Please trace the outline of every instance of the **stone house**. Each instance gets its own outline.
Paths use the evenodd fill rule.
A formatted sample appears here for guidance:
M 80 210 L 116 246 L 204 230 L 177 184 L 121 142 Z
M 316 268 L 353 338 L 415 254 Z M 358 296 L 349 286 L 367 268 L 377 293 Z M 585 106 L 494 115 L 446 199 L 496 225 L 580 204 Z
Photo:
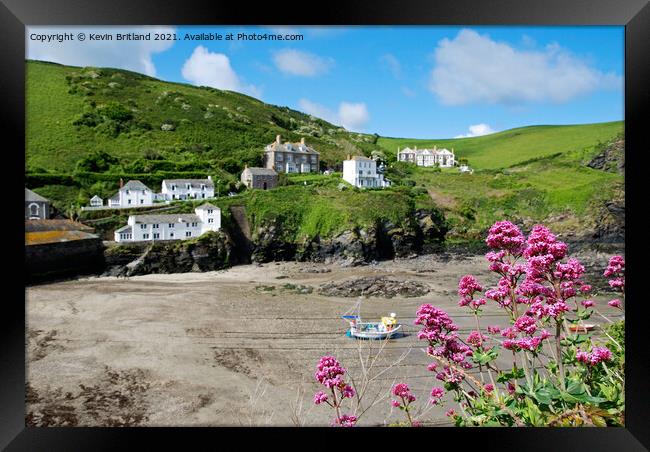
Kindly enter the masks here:
M 25 220 L 33 220 L 48 219 L 50 216 L 50 201 L 47 199 L 30 190 L 25 187 Z
M 218 231 L 221 226 L 221 210 L 208 202 L 195 209 L 195 214 L 171 214 L 149 215 L 129 215 L 128 224 L 114 231 L 114 241 L 119 242 L 142 241 L 175 240 L 183 240 L 198 237 L 207 231 Z
M 245 184 L 248 188 L 261 189 L 265 190 L 275 188 L 278 184 L 278 175 L 275 170 L 268 168 L 250 168 L 246 166 L 241 175 L 241 182 Z
M 265 147 L 264 154 L 264 166 L 279 173 L 283 172 L 288 173 L 306 173 L 319 171 L 320 155 L 315 149 L 307 145 L 303 137 L 299 143 L 281 143 L 281 136 L 277 134 L 275 142 Z

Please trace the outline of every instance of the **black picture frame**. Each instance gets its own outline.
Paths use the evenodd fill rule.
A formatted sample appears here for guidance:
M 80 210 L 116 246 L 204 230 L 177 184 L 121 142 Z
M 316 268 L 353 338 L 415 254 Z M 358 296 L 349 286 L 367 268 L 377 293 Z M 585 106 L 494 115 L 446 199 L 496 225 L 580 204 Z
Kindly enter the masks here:
M 231 2 L 110 0 L 104 2 L 84 0 L 0 0 L 0 62 L 0 88 L 3 93 L 0 120 L 5 178 L 17 194 L 24 182 L 25 74 L 25 25 L 70 25 L 255 24 L 354 25 L 358 24 L 423 25 L 625 25 L 625 125 L 627 162 L 625 188 L 627 201 L 626 238 L 626 260 L 630 263 L 626 281 L 627 311 L 626 428 L 599 429 L 437 429 L 434 436 L 428 428 L 405 433 L 389 429 L 394 441 L 401 441 L 401 435 L 412 435 L 413 445 L 442 445 L 444 440 L 457 441 L 462 447 L 471 442 L 482 448 L 506 450 L 563 450 L 582 451 L 619 450 L 624 451 L 647 450 L 650 446 L 648 384 L 648 344 L 644 334 L 646 326 L 642 288 L 644 192 L 642 156 L 650 150 L 646 123 L 650 101 L 648 58 L 650 38 L 650 6 L 646 0 L 494 0 L 490 1 L 452 0 L 432 2 L 414 0 L 359 2 L 338 0 L 310 5 L 296 2 Z M 11 277 L 5 283 L 0 348 L 0 447 L 10 450 L 103 450 L 134 447 L 136 440 L 144 440 L 148 449 L 154 444 L 181 444 L 187 450 L 189 441 L 204 440 L 204 449 L 225 446 L 224 432 L 213 429 L 137 428 L 25 428 L 25 336 L 24 285 L 18 276 L 23 268 L 14 264 L 23 258 L 23 223 L 17 212 L 23 207 L 19 195 L 5 201 L 7 230 L 16 232 L 15 240 L 5 233 L 5 262 L 10 262 L 3 274 Z M 273 437 L 281 448 L 291 444 L 287 429 L 256 429 L 255 435 L 246 435 L 239 429 L 231 429 L 240 444 Z M 328 430 L 328 441 L 344 441 L 347 448 L 353 438 L 335 438 L 329 435 L 346 433 Z M 367 439 L 377 445 L 376 437 Z

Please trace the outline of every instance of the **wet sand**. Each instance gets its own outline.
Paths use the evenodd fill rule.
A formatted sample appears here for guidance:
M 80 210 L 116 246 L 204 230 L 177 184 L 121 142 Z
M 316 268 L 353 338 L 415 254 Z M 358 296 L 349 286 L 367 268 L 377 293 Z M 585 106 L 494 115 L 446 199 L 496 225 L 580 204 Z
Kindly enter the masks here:
M 394 382 L 406 382 L 412 388 L 420 406 L 425 406 L 431 386 L 442 386 L 425 367 L 430 361 L 423 352 L 424 344 L 416 338 L 417 328 L 412 324 L 417 307 L 426 302 L 445 309 L 459 326 L 463 337 L 474 328 L 474 318 L 456 304 L 458 277 L 471 272 L 487 287 L 497 281 L 487 270 L 483 256 L 460 257 L 422 256 L 415 259 L 388 261 L 368 266 L 344 268 L 336 264 L 284 263 L 240 266 L 218 272 L 152 275 L 127 278 L 94 277 L 29 287 L 26 291 L 27 333 L 27 421 L 29 425 L 92 425 L 197 426 L 241 425 L 328 425 L 333 416 L 329 407 L 312 405 L 313 394 L 320 388 L 313 376 L 319 357 L 333 353 L 358 381 L 363 373 L 361 359 L 378 356 L 370 373 L 374 378 L 366 394 L 365 407 L 376 396 L 379 402 L 361 416 L 359 425 L 378 425 L 402 420 L 402 413 L 389 407 L 388 391 Z M 348 325 L 339 317 L 355 305 L 357 298 L 319 296 L 317 287 L 326 282 L 365 276 L 383 276 L 395 279 L 416 281 L 427 284 L 432 291 L 422 297 L 368 298 L 362 302 L 361 313 L 363 320 L 376 320 L 395 311 L 406 336 L 388 341 L 357 341 L 344 336 Z M 418 417 L 430 425 L 446 425 L 445 409 L 456 405 L 450 400 L 446 408 L 433 407 Z M 506 315 L 489 302 L 481 320 L 482 326 L 507 324 Z M 606 296 L 595 297 L 602 312 L 615 318 L 615 311 L 605 306 Z M 329 273 L 305 273 L 305 269 L 330 269 Z

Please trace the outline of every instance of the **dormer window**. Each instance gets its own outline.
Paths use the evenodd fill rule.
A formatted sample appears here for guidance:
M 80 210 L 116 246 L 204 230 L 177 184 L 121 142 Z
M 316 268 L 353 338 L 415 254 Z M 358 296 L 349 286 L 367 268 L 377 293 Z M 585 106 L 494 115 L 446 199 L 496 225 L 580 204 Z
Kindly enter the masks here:
M 203 184 L 201 186 L 201 190 L 205 191 L 206 186 Z
M 175 191 L 176 189 L 176 185 L 172 185 L 171 189 L 173 190 L 171 191 Z
M 186 188 L 189 190 L 191 187 L 191 185 L 190 184 L 186 184 Z
M 129 190 L 127 189 L 125 193 L 128 195 L 129 194 Z

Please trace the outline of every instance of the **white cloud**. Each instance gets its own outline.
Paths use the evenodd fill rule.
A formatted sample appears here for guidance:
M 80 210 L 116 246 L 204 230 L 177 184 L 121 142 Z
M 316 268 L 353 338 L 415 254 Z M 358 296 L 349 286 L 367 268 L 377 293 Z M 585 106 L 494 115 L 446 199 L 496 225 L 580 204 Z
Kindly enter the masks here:
M 380 57 L 380 61 L 383 65 L 389 69 L 392 74 L 396 79 L 400 79 L 402 75 L 402 70 L 401 65 L 398 59 L 394 55 L 390 54 L 385 54 Z
M 467 134 L 463 134 L 455 136 L 454 138 L 461 138 L 474 137 L 491 134 L 497 132 L 492 129 L 489 125 L 484 123 L 479 123 L 481 124 L 470 125 L 468 129 L 469 130 Z
M 220 89 L 241 92 L 256 97 L 261 97 L 261 89 L 252 85 L 244 85 L 241 81 L 236 73 L 231 66 L 229 58 L 224 54 L 211 52 L 205 47 L 200 45 L 195 48 L 192 54 L 185 62 L 181 71 L 183 77 L 187 80 L 198 86 L 208 86 Z
M 354 103 L 342 102 L 339 106 L 339 116 L 341 123 L 346 129 L 353 130 L 357 130 L 362 129 L 368 122 L 370 118 L 366 103 Z
M 338 111 L 334 112 L 326 107 L 304 98 L 301 98 L 298 103 L 300 109 L 306 113 L 320 118 L 334 124 L 341 125 L 346 129 L 358 131 L 363 129 L 370 119 L 370 116 L 365 103 L 358 103 L 342 102 L 339 104 Z
M 613 73 L 604 73 L 590 66 L 555 43 L 542 50 L 518 50 L 506 43 L 494 41 L 487 35 L 481 35 L 472 30 L 464 29 L 453 39 L 444 39 L 439 42 L 434 54 L 435 66 L 431 74 L 429 89 L 446 105 L 459 105 L 477 102 L 497 103 L 509 105 L 515 105 L 530 102 L 549 101 L 559 103 L 598 89 L 622 87 L 622 77 Z
M 321 57 L 317 55 L 293 49 L 284 49 L 273 53 L 273 61 L 275 65 L 280 71 L 291 75 L 311 77 L 326 73 L 334 63 L 334 59 Z
M 67 65 L 80 66 L 112 67 L 130 70 L 146 74 L 150 76 L 156 76 L 156 68 L 152 59 L 153 54 L 164 52 L 173 46 L 174 41 L 166 40 L 153 40 L 154 33 L 173 33 L 177 30 L 173 27 L 160 26 L 122 27 L 54 26 L 31 26 L 27 28 L 26 50 L 27 58 L 54 62 Z M 75 37 L 75 41 L 49 42 L 38 41 L 29 39 L 31 34 L 38 34 L 49 35 L 62 33 L 72 33 Z M 146 34 L 151 32 L 151 40 L 116 40 L 116 33 L 124 34 L 131 33 Z M 102 35 L 111 34 L 114 40 L 102 40 L 98 41 L 87 39 L 82 42 L 77 40 L 76 36 L 83 31 L 88 38 L 91 33 Z

